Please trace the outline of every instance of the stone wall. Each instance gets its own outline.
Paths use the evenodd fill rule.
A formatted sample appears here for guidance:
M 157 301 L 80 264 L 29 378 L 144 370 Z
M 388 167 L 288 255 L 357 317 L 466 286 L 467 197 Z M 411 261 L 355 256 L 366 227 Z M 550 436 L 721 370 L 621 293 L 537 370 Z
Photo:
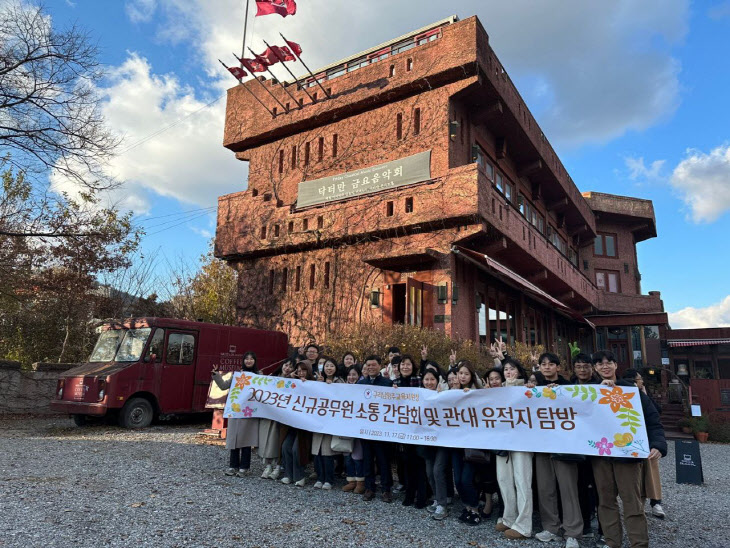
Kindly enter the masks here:
M 77 365 L 78 364 L 34 363 L 31 370 L 22 369 L 19 362 L 0 360 L 0 414 L 32 413 L 37 414 L 50 414 L 55 412 L 50 409 L 50 401 L 54 398 L 59 374 Z

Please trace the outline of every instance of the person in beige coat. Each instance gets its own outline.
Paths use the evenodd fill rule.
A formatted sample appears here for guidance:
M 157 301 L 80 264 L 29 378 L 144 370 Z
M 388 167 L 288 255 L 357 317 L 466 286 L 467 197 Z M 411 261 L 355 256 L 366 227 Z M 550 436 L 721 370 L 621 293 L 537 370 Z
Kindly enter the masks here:
M 251 447 L 259 445 L 259 418 L 230 418 L 227 425 L 226 442 L 226 447 L 229 451 L 229 467 L 225 474 L 231 476 L 235 475 L 242 477 L 249 474 L 251 459 Z M 256 354 L 248 351 L 243 358 L 243 371 L 258 374 Z M 213 379 L 221 390 L 228 390 L 233 380 L 224 381 L 217 369 L 213 369 Z
M 312 445 L 311 454 L 315 456 L 315 468 L 317 475 L 317 480 L 313 487 L 331 491 L 334 480 L 334 457 L 336 453 L 332 449 L 332 435 L 319 433 L 314 433 L 312 437 Z M 334 359 L 330 357 L 324 357 L 322 381 L 329 384 L 344 383 L 344 381 L 339 374 L 338 367 Z

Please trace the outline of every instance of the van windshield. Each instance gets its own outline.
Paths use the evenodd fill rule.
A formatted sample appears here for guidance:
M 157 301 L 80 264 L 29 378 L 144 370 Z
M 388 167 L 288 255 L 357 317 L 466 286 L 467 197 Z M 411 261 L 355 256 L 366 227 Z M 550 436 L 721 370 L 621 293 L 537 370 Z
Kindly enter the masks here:
M 147 340 L 151 332 L 151 328 L 141 328 L 139 329 L 115 329 L 102 332 L 89 359 L 89 362 L 107 362 L 111 361 L 126 362 L 130 362 L 139 360 Z

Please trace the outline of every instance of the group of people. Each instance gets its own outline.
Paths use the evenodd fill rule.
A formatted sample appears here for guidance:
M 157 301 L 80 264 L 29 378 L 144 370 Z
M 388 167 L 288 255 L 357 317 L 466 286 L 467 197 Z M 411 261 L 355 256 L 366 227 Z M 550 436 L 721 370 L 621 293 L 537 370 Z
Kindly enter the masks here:
M 418 387 L 433 391 L 491 389 L 507 386 L 547 386 L 575 384 L 638 386 L 651 452 L 646 460 L 609 457 L 493 450 L 475 460 L 467 450 L 344 438 L 301 430 L 266 419 L 229 419 L 226 445 L 230 452 L 228 475 L 249 475 L 252 447 L 257 447 L 265 466 L 262 477 L 304 488 L 307 480 L 306 465 L 314 461 L 315 489 L 332 490 L 337 472 L 346 474 L 345 492 L 361 495 L 366 502 L 375 499 L 379 479 L 382 500 L 391 504 L 394 490 L 404 491 L 403 505 L 426 509 L 433 520 L 445 520 L 457 492 L 464 507 L 458 519 L 468 525 L 477 525 L 492 516 L 495 495 L 500 509 L 495 529 L 512 541 L 533 537 L 533 504 L 535 500 L 542 528 L 534 537 L 546 543 L 563 537 L 567 548 L 579 547 L 579 538 L 593 537 L 592 519 L 595 513 L 598 522 L 597 545 L 618 548 L 622 545 L 623 530 L 617 497 L 621 497 L 624 523 L 632 547 L 648 547 L 648 527 L 644 502 L 649 498 L 651 515 L 663 519 L 658 459 L 666 455 L 667 446 L 657 407 L 646 393 L 640 374 L 631 368 L 618 379 L 616 358 L 608 351 L 577 355 L 573 360 L 573 375 L 565 378 L 559 356 L 548 352 L 539 356 L 529 375 L 519 361 L 506 355 L 498 343 L 493 354 L 496 363 L 481 377 L 469 361 L 458 361 L 453 351 L 446 371 L 428 357 L 427 347 L 421 349 L 420 361 L 394 347 L 388 349 L 387 364 L 377 355 L 368 355 L 360 366 L 354 353 L 346 352 L 339 361 L 322 353 L 314 343 L 300 349 L 294 358 L 284 361 L 273 375 L 307 381 L 372 385 L 386 387 Z M 258 374 L 255 354 L 250 352 L 244 355 L 243 368 Z M 217 371 L 212 372 L 214 380 L 223 390 L 230 386 Z M 400 484 L 394 487 L 393 464 Z

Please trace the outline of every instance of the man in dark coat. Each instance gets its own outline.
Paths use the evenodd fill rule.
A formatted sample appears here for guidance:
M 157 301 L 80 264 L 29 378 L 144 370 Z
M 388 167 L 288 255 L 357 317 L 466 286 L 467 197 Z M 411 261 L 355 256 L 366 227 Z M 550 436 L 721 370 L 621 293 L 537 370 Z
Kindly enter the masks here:
M 627 534 L 632 548 L 645 548 L 649 546 L 648 527 L 644 510 L 644 502 L 642 490 L 642 460 L 636 459 L 605 457 L 593 457 L 592 462 L 599 502 L 598 515 L 605 539 L 603 546 L 611 548 L 621 548 L 623 535 L 617 497 L 621 497 Z M 667 444 L 663 428 L 660 422 L 659 414 L 649 398 L 639 391 L 640 398 L 650 449 L 649 460 L 659 459 L 667 454 Z M 614 355 L 607 351 L 599 351 L 593 355 L 594 368 L 602 380 L 601 384 L 610 387 L 620 386 L 633 387 L 631 383 L 617 380 L 616 375 L 617 365 Z
M 374 499 L 376 487 L 375 482 L 375 461 L 380 475 L 383 500 L 388 503 L 392 502 L 392 495 L 391 490 L 393 482 L 390 458 L 390 449 L 387 443 L 374 440 L 362 440 L 365 481 L 365 491 L 363 497 L 366 502 Z M 363 378 L 359 380 L 357 384 L 385 387 L 392 387 L 393 382 L 381 374 L 381 361 L 378 356 L 372 355 L 366 358 L 363 368 Z

